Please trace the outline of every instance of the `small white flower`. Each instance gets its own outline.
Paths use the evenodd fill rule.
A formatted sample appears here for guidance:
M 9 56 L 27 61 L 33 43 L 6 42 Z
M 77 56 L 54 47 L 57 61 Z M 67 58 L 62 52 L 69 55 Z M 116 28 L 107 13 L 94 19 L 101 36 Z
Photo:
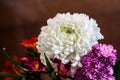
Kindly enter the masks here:
M 100 34 L 100 29 L 99 29 L 97 24 L 95 20 L 84 14 L 80 14 L 76 13 L 73 14 L 68 13 L 64 14 L 58 14 L 52 19 L 48 19 L 47 24 L 47 25 L 42 27 L 40 35 L 38 37 L 37 48 L 38 50 L 41 54 L 40 58 L 41 58 L 44 63 L 44 57 L 43 53 L 46 53 L 47 57 L 50 58 L 58 58 L 62 60 L 62 63 L 67 64 L 65 63 L 71 62 L 73 67 L 80 66 L 81 66 L 80 60 L 83 55 L 87 55 L 85 54 L 90 50 L 92 46 L 98 43 L 97 40 L 102 39 L 103 39 L 103 37 L 101 33 Z

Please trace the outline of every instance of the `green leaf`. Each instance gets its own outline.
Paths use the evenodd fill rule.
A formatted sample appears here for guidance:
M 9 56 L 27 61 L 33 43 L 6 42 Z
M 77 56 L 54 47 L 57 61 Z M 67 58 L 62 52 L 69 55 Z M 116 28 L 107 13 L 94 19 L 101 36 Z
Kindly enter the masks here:
M 36 51 L 32 48 L 31 47 L 27 47 L 27 50 L 29 54 L 31 57 L 35 57 L 37 55 Z
M 114 69 L 114 75 L 116 79 L 116 80 L 120 80 L 120 54 L 118 54 L 117 60 L 115 66 L 113 67 Z
M 25 76 L 24 77 L 23 75 L 21 80 L 27 80 Z
M 13 74 L 8 73 L 0 72 L 0 76 L 3 77 L 7 77 L 12 78 L 16 80 L 19 80 L 20 76 Z
M 57 80 L 57 78 L 55 70 L 51 73 L 52 79 L 53 80 Z
M 8 61 L 23 71 L 24 71 L 22 67 L 22 64 L 21 64 L 13 59 L 13 58 L 8 55 L 4 47 L 3 50 L 4 55 Z
M 52 66 L 47 57 L 45 53 L 44 54 L 44 55 L 46 63 L 49 73 L 51 73 L 55 70 L 52 68 Z
M 47 67 L 47 68 L 51 77 L 51 80 L 60 80 L 60 78 L 56 76 L 56 73 L 51 64 L 45 53 L 44 54 L 45 59 Z

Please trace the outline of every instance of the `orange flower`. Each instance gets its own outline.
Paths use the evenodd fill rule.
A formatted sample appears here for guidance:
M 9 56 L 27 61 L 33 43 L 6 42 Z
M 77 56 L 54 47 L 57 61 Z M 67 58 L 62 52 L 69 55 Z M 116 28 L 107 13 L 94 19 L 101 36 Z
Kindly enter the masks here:
M 23 46 L 28 47 L 36 49 L 36 45 L 37 37 L 33 37 L 29 40 L 23 40 L 23 42 L 19 43 Z

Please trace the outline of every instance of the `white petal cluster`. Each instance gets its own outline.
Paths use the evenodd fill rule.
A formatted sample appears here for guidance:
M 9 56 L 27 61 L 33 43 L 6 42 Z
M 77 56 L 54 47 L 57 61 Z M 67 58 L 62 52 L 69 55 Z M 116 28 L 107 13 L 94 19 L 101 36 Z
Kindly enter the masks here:
M 100 39 L 103 39 L 103 35 L 100 32 L 100 30 L 95 20 L 84 14 L 80 14 L 76 13 L 72 14 L 68 13 L 63 13 L 65 14 L 58 14 L 53 18 L 48 19 L 47 24 L 47 25 L 42 27 L 40 35 L 38 37 L 37 48 L 38 50 L 41 54 L 40 58 L 41 58 L 44 63 L 44 53 L 46 53 L 47 57 L 50 58 L 58 58 L 62 60 L 62 63 L 67 64 L 65 63 L 71 62 L 72 64 L 70 65 L 74 67 L 79 66 L 81 66 L 80 60 L 82 56 L 87 54 L 87 53 L 91 48 L 91 47 L 99 42 L 96 42 Z

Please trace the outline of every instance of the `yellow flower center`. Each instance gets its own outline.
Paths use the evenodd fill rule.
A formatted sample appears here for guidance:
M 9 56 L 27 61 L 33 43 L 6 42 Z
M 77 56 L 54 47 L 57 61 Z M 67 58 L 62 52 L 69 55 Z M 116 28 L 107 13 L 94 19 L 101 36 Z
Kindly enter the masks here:
M 39 64 L 37 64 L 33 66 L 32 69 L 34 70 L 38 70 L 39 68 Z
M 78 39 L 78 35 L 76 34 L 75 30 L 72 25 L 62 25 L 60 28 L 60 30 L 63 34 L 66 38 L 67 36 L 67 40 L 68 38 L 69 40 L 74 42 L 75 43 L 76 43 Z
M 70 27 L 62 26 L 61 28 L 61 32 L 64 32 L 70 34 L 75 33 L 75 30 Z

